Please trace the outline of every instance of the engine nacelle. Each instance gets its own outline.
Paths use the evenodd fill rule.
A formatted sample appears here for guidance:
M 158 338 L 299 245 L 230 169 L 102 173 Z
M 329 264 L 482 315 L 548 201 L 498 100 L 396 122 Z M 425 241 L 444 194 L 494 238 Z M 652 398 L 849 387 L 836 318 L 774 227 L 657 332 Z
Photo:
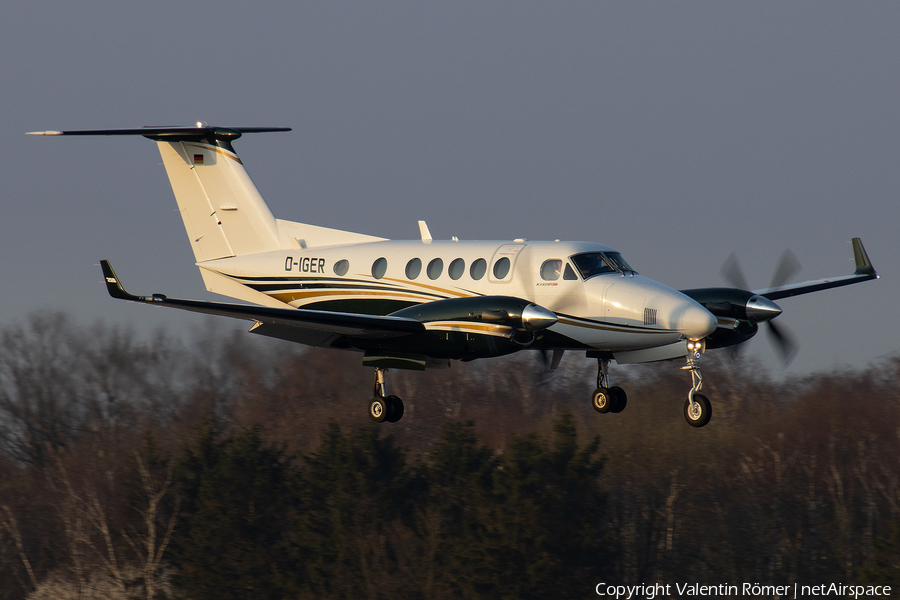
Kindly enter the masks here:
M 558 321 L 556 315 L 545 308 L 523 299 L 507 296 L 479 296 L 475 297 L 442 300 L 424 303 L 402 309 L 390 315 L 412 318 L 424 323 L 442 321 L 464 321 L 502 325 L 529 332 L 535 332 L 548 328 Z
M 390 315 L 414 319 L 425 325 L 426 332 L 409 336 L 371 340 L 355 340 L 354 346 L 366 352 L 367 365 L 397 368 L 414 368 L 421 363 L 423 369 L 428 360 L 469 360 L 506 355 L 530 347 L 542 331 L 558 321 L 553 312 L 526 300 L 507 296 L 479 296 L 473 297 L 441 300 L 419 304 L 395 312 Z M 402 355 L 402 359 L 392 360 Z
M 709 311 L 716 316 L 725 317 L 756 323 L 770 320 L 780 315 L 782 311 L 774 302 L 763 296 L 755 294 L 750 291 L 732 288 L 703 288 L 699 289 L 682 290 L 682 292 L 704 306 Z

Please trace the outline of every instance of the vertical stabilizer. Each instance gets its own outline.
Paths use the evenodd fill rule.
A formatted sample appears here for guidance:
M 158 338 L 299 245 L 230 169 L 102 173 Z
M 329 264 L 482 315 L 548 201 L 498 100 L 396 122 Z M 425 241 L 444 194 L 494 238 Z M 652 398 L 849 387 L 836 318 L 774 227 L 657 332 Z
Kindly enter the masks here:
M 280 245 L 276 220 L 244 168 L 243 164 L 229 144 L 213 144 L 208 141 L 182 141 L 174 142 L 159 140 L 158 146 L 196 258 L 198 262 L 277 249 Z

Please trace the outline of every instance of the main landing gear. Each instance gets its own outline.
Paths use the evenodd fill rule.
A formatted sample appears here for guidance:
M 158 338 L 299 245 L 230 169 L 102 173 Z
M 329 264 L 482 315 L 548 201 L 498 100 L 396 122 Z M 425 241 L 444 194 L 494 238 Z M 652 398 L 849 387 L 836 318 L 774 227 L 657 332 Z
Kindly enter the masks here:
M 706 396 L 698 393 L 702 387 L 702 376 L 699 369 L 699 361 L 705 348 L 705 340 L 687 342 L 687 365 L 681 368 L 690 372 L 692 377 L 692 388 L 684 405 L 684 415 L 688 424 L 694 427 L 702 427 L 709 423 L 712 413 L 711 403 Z
M 388 370 L 385 368 L 381 368 L 375 367 L 374 396 L 369 405 L 369 415 L 372 420 L 379 423 L 384 422 L 396 422 L 400 420 L 404 413 L 404 406 L 402 400 L 396 395 L 386 396 L 384 380 L 384 374 Z
M 609 382 L 608 373 L 608 359 L 598 358 L 598 366 L 597 387 L 592 395 L 592 405 L 595 410 L 600 413 L 617 413 L 621 412 L 625 409 L 627 402 L 627 396 L 624 390 L 619 386 L 608 387 Z

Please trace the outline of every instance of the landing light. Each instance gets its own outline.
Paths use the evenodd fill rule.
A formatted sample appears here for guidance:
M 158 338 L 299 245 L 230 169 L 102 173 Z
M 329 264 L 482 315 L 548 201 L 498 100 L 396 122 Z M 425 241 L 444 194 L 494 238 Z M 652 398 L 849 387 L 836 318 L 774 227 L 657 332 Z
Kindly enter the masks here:
M 687 349 L 689 353 L 693 355 L 694 359 L 699 359 L 705 348 L 705 340 L 687 340 Z

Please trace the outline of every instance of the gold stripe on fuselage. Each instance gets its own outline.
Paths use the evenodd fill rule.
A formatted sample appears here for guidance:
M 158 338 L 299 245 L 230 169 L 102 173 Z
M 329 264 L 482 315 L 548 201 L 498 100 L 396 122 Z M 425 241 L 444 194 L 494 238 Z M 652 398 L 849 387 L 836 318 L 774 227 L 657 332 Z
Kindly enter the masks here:
M 344 299 L 348 297 L 367 296 L 379 296 L 389 299 L 413 300 L 419 303 L 431 302 L 436 300 L 435 295 L 440 293 L 446 297 L 437 299 L 448 299 L 447 297 L 473 297 L 475 294 L 453 290 L 436 286 L 405 281 L 391 278 L 383 279 L 400 285 L 399 289 L 386 286 L 377 290 L 362 290 L 333 288 L 328 290 L 302 290 L 270 292 L 264 292 L 271 297 L 285 303 L 289 303 L 298 300 L 306 300 L 332 296 L 336 299 Z M 410 285 L 430 291 L 428 292 L 410 289 Z M 316 282 L 315 278 L 309 278 L 308 283 Z M 297 283 L 307 283 L 305 279 Z M 238 282 L 247 285 L 243 280 Z M 377 285 L 377 281 L 371 283 Z
M 317 291 L 296 291 L 288 292 L 268 293 L 269 296 L 284 303 L 289 303 L 298 300 L 307 300 L 315 298 L 332 297 L 335 299 L 345 299 L 349 297 L 368 296 L 375 296 L 387 299 L 395 299 L 414 300 L 420 302 L 434 301 L 434 298 L 421 296 L 414 293 L 407 293 L 395 292 L 388 290 L 333 290 L 323 291 L 319 290 Z
M 573 318 L 558 315 L 558 323 L 588 329 L 593 329 L 605 331 L 610 331 L 622 333 L 637 333 L 656 334 L 675 333 L 671 330 L 665 329 L 654 329 L 637 326 L 629 326 L 609 324 L 577 320 Z
M 508 338 L 513 334 L 513 328 L 508 326 L 489 324 L 458 321 L 432 321 L 424 324 L 427 331 L 443 331 L 469 333 L 487 335 Z
M 444 294 L 460 297 L 469 297 L 477 295 L 468 292 L 464 292 L 426 284 L 398 279 L 384 277 L 383 280 L 394 282 L 408 289 L 407 286 L 416 286 Z

